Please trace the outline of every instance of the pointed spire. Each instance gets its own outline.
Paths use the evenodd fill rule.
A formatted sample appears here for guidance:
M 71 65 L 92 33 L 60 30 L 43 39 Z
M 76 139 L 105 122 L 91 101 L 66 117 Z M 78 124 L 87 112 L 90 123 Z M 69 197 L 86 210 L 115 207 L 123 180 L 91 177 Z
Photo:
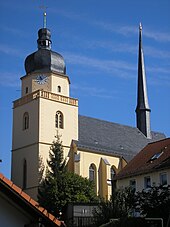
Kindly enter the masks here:
M 137 120 L 137 127 L 147 138 L 151 138 L 150 121 L 150 113 L 151 111 L 149 107 L 147 92 L 146 80 L 144 62 L 144 56 L 142 46 L 142 25 L 140 22 L 139 29 L 139 44 L 138 63 L 138 81 L 137 100 L 136 114 Z
M 47 26 L 47 18 L 46 17 L 47 15 L 45 11 L 43 14 L 43 28 L 46 28 Z

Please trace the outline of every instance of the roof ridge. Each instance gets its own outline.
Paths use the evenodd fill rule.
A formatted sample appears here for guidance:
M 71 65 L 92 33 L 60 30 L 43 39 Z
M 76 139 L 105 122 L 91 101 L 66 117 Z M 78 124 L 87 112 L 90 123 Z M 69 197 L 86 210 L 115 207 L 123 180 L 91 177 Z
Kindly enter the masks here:
M 155 141 L 150 142 L 146 145 L 148 145 L 156 143 L 162 142 L 166 140 L 170 140 L 170 137 L 166 138 L 165 138 Z
M 138 132 L 139 132 L 145 137 L 146 137 L 137 127 L 128 125 L 115 122 L 102 119 L 94 117 L 87 116 L 79 114 L 78 116 L 83 117 L 90 119 L 92 119 L 102 122 L 104 122 L 116 125 L 125 127 L 130 128 L 132 128 L 138 130 Z M 161 134 L 165 134 L 163 132 L 155 131 L 151 130 L 151 133 Z
M 87 116 L 81 115 L 79 114 L 80 117 L 83 117 L 96 120 L 103 122 L 109 123 L 121 126 L 129 127 L 130 128 L 134 128 L 140 131 L 139 129 L 138 129 L 134 126 L 133 126 L 122 124 L 115 122 L 101 119 L 94 117 Z

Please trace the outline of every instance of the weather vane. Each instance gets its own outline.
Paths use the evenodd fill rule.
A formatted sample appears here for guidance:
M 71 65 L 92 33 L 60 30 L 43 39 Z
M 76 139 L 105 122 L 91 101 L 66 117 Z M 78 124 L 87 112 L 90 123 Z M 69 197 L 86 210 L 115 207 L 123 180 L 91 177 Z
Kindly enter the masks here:
M 46 20 L 47 13 L 46 12 L 48 7 L 46 5 L 45 7 L 45 2 L 44 5 L 39 6 L 41 7 L 39 8 L 43 10 L 43 28 L 46 28 L 47 26 L 47 18 Z

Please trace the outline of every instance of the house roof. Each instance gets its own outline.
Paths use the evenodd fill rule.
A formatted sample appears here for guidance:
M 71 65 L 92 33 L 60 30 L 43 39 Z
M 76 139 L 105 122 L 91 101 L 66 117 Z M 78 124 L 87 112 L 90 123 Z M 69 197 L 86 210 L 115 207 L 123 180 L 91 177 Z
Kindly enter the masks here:
M 128 161 L 132 159 L 138 152 L 150 142 L 158 140 L 166 137 L 163 133 L 156 132 L 152 132 L 152 139 L 147 139 L 145 135 L 137 128 L 110 122 L 93 118 L 79 115 L 79 139 L 76 143 L 78 148 L 104 154 L 124 157 L 124 159 Z
M 170 168 L 170 138 L 169 138 L 150 143 L 139 152 L 116 176 L 115 179 L 121 179 L 130 177 L 134 176 L 162 170 L 169 168 Z
M 44 208 L 42 207 L 34 200 L 20 188 L 13 183 L 13 182 L 8 179 L 2 174 L 0 172 L 0 183 L 1 193 L 3 193 L 15 203 L 26 211 L 30 213 L 32 217 L 37 217 L 37 218 L 41 217 L 45 222 L 46 223 L 48 223 L 48 226 L 65 226 L 63 222 L 57 219 Z

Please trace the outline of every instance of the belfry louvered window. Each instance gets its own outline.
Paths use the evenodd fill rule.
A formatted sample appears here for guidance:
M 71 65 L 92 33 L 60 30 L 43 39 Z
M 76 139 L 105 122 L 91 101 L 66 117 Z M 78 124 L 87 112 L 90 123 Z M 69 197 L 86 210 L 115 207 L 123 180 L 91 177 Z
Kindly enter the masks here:
M 63 123 L 64 118 L 63 120 L 63 116 L 62 112 L 58 111 L 56 113 L 55 120 L 55 124 L 56 128 L 59 128 L 63 129 L 64 121 Z

